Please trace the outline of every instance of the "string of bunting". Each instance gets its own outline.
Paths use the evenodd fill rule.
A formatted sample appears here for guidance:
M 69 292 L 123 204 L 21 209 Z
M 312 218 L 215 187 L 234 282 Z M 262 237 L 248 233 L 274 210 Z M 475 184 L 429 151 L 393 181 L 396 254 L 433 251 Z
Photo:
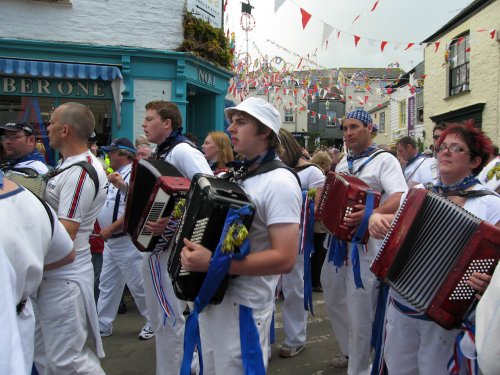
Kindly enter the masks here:
M 381 52 L 383 52 L 390 43 L 395 50 L 402 48 L 406 51 L 412 49 L 417 49 L 418 46 L 425 48 L 430 45 L 434 45 L 434 52 L 438 51 L 441 45 L 441 42 L 424 43 L 405 41 L 395 41 L 375 39 L 357 35 L 344 29 L 331 25 L 314 16 L 303 8 L 293 0 L 287 0 L 299 8 L 302 22 L 302 28 L 305 29 L 311 18 L 313 18 L 323 24 L 323 32 L 321 45 L 327 47 L 331 36 L 335 31 L 337 41 L 344 34 L 352 38 L 355 48 L 359 45 L 361 40 L 366 40 L 372 47 L 376 43 L 378 44 Z M 487 28 L 482 28 L 475 31 L 479 33 L 488 32 L 491 39 L 495 39 L 497 31 L 496 28 L 486 29 Z M 376 9 L 379 1 L 376 1 L 372 7 L 370 13 Z M 286 0 L 276 0 L 275 4 L 280 3 L 280 7 Z M 359 15 L 354 19 L 353 23 L 359 20 L 362 15 Z M 277 10 L 275 6 L 275 14 Z

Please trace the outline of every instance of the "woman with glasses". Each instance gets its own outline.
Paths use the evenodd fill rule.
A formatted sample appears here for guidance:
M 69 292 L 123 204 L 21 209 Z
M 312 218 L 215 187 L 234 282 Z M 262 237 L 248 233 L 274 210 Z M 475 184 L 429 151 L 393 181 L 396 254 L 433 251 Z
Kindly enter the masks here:
M 412 308 L 408 302 L 391 289 L 389 293 L 390 299 L 386 314 L 386 335 L 384 351 L 384 357 L 389 373 L 402 375 L 411 374 L 448 374 L 449 368 L 454 370 L 456 374 L 463 373 L 466 367 L 473 366 L 473 362 L 466 363 L 453 360 L 455 340 L 461 330 L 446 330 Z M 436 152 L 439 174 L 439 178 L 425 187 L 445 196 L 457 204 L 486 222 L 500 227 L 500 197 L 496 195 L 483 195 L 472 197 L 453 195 L 453 192 L 461 191 L 486 190 L 476 177 L 487 161 L 492 149 L 492 141 L 470 122 L 465 125 L 454 124 L 445 129 L 436 143 Z M 370 234 L 377 238 L 384 237 L 394 216 L 373 214 L 370 220 Z M 469 285 L 480 293 L 484 292 L 491 277 L 485 274 L 473 273 L 468 281 Z M 419 185 L 415 188 L 424 188 L 424 185 Z

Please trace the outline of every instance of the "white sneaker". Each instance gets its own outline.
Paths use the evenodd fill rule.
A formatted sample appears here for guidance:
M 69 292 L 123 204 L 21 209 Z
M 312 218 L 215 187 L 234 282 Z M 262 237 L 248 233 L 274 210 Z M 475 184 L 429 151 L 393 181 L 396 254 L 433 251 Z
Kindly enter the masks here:
M 344 368 L 348 366 L 348 357 L 341 353 L 340 353 L 336 355 L 335 355 L 330 363 L 331 366 L 335 368 Z
M 148 340 L 154 337 L 154 332 L 150 323 L 147 323 L 141 330 L 138 336 L 139 340 Z

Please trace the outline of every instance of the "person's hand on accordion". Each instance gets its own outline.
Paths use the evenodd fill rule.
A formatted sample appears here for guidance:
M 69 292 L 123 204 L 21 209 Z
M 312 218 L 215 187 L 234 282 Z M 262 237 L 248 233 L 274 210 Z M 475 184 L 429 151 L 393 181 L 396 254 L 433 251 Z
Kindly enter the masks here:
M 182 265 L 186 270 L 196 272 L 207 272 L 209 267 L 210 261 L 212 256 L 212 252 L 206 248 L 199 244 L 196 244 L 190 241 L 186 238 L 183 239 L 185 246 L 182 250 L 181 255 L 181 261 Z
M 358 205 L 354 205 L 354 207 L 355 211 L 349 214 L 344 217 L 343 224 L 348 227 L 353 228 L 353 234 L 354 234 L 357 227 L 358 227 L 362 220 L 365 211 L 364 210 L 365 206 L 361 204 L 356 204 Z
M 164 217 L 166 218 L 161 218 L 156 221 L 148 221 L 146 225 L 145 224 L 145 228 L 153 234 L 153 236 L 158 236 L 164 233 L 168 223 L 169 217 Z
M 484 292 L 488 286 L 492 278 L 492 276 L 484 273 L 477 273 L 475 272 L 470 276 L 468 281 L 467 282 L 468 285 L 472 288 L 477 291 L 476 298 L 479 300 Z
M 370 216 L 368 229 L 369 229 L 370 236 L 376 239 L 383 239 L 389 230 L 394 216 L 393 214 L 381 214 L 375 212 Z

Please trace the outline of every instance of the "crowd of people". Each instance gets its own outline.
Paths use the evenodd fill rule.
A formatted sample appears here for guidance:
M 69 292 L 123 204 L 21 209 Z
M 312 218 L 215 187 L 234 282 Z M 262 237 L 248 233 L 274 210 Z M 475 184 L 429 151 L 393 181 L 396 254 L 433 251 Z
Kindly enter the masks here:
M 284 340 L 278 354 L 284 358 L 296 357 L 306 350 L 308 307 L 312 292 L 323 292 L 326 311 L 341 352 L 334 354 L 330 366 L 347 369 L 348 374 L 388 373 L 393 374 L 462 374 L 478 365 L 484 374 L 500 374 L 499 314 L 500 268 L 492 275 L 475 271 L 466 281 L 477 292 L 478 308 L 464 319 L 477 326 L 473 355 L 460 348 L 461 357 L 456 355 L 463 333 L 462 329 L 444 330 L 391 288 L 386 302 L 381 298 L 382 282 L 369 269 L 410 188 L 425 189 L 443 196 L 493 226 L 500 227 L 500 160 L 492 143 L 473 123 L 438 125 L 433 129 L 433 156 L 423 155 L 412 137 L 402 137 L 393 153 L 373 143 L 373 119 L 363 110 L 350 111 L 341 122 L 346 151 L 320 148 L 309 154 L 288 131 L 281 129 L 281 116 L 275 107 L 260 98 L 249 98 L 224 111 L 230 125 L 226 132 L 209 132 L 200 148 L 196 139 L 183 133 L 181 111 L 172 101 L 149 101 L 142 126 L 144 133 L 134 141 L 122 137 L 98 148 L 95 135 L 95 121 L 90 108 L 75 102 L 62 104 L 53 111 L 47 131 L 50 145 L 61 157 L 55 168 L 48 167 L 37 145 L 35 130 L 31 124 L 12 122 L 0 124 L 3 154 L 0 176 L 0 293 L 5 303 L 0 322 L 9 332 L 0 341 L 0 374 L 104 374 L 99 358 L 104 356 L 102 337 L 110 336 L 127 285 L 145 324 L 137 336 L 141 340 L 156 339 L 156 374 L 198 374 L 203 363 L 204 374 L 265 374 L 271 353 L 272 324 L 277 295 L 282 299 Z M 242 186 L 255 206 L 253 220 L 245 240 L 249 251 L 233 257 L 222 255 L 184 237 L 180 260 L 185 271 L 212 274 L 216 264 L 232 276 L 221 304 L 207 306 L 199 298 L 192 304 L 177 298 L 168 271 L 169 251 L 179 221 L 167 216 L 147 223 L 145 228 L 159 239 L 152 252 L 140 253 L 124 228 L 126 204 L 134 160 L 143 158 L 166 161 L 190 181 L 198 173 L 227 179 Z M 344 217 L 344 225 L 354 233 L 363 222 L 371 236 L 364 247 L 336 239 L 314 218 L 328 173 L 334 172 L 355 176 L 381 195 L 380 205 L 372 210 L 360 203 Z M 18 176 L 38 179 L 45 187 L 43 196 L 37 197 L 24 187 Z M 382 325 L 383 339 L 374 346 L 373 332 L 377 324 Z M 381 320 L 375 323 L 375 315 L 382 305 L 386 308 Z M 185 343 L 200 333 L 192 349 Z

